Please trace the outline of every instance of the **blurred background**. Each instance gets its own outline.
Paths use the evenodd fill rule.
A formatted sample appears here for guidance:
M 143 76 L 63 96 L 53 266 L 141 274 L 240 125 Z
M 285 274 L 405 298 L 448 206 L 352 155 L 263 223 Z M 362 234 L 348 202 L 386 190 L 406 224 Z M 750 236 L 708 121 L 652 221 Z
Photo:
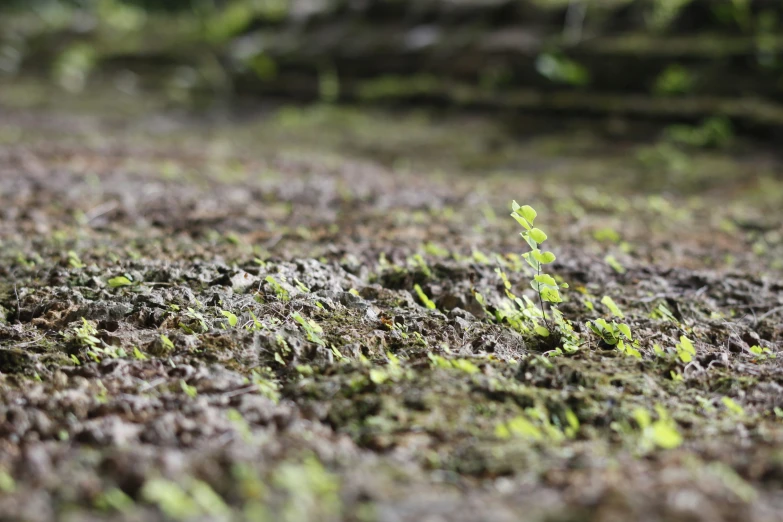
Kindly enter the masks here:
M 783 2 L 768 0 L 113 0 L 1 0 L 0 5 L 0 76 L 33 78 L 73 94 L 95 84 L 109 85 L 127 95 L 153 91 L 164 94 L 172 104 L 203 108 L 228 108 L 254 101 L 317 102 L 382 106 L 407 106 L 488 113 L 511 120 L 520 113 L 540 117 L 533 130 L 584 119 L 600 122 L 602 131 L 623 135 L 648 134 L 650 125 L 689 124 L 667 129 L 672 141 L 696 147 L 720 147 L 736 133 L 767 141 L 776 137 L 783 122 L 783 30 Z

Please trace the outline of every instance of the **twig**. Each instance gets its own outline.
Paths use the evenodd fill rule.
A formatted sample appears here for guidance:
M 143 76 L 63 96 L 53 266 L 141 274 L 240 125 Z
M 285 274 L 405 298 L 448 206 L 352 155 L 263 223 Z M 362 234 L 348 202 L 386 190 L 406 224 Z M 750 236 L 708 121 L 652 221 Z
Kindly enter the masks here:
M 17 322 L 21 322 L 20 319 L 20 315 L 21 309 L 20 300 L 17 288 L 17 284 L 15 282 L 14 287 L 14 291 L 16 296 L 17 304 Z
M 768 311 L 756 319 L 756 324 L 760 323 L 762 321 L 768 317 L 769 317 L 779 312 L 783 311 L 783 306 L 778 306 Z
M 35 343 L 46 337 L 46 334 L 44 334 L 39 337 L 30 341 L 27 341 L 22 343 L 18 343 L 13 346 L 17 347 L 24 346 Z
M 89 223 L 97 218 L 110 212 L 118 207 L 118 202 L 113 200 L 99 205 L 91 209 L 85 214 L 86 222 Z
M 249 386 L 228 392 L 223 393 L 222 396 L 226 398 L 230 398 L 254 391 L 258 389 L 257 385 L 254 384 Z

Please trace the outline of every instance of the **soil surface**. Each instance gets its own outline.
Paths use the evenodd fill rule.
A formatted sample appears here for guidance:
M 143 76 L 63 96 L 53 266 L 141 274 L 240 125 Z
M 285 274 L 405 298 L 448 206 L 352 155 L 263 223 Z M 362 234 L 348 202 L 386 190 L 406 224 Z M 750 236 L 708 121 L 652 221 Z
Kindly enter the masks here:
M 39 83 L 19 80 L 0 89 L 0 520 L 40 520 L 497 521 L 775 521 L 783 519 L 783 179 L 777 158 L 740 141 L 717 150 L 684 149 L 664 138 L 631 142 L 621 120 L 592 130 L 578 125 L 546 133 L 520 113 L 511 126 L 476 117 L 414 112 L 377 112 L 330 106 L 257 108 L 220 114 L 192 115 L 153 98 L 100 89 L 68 98 Z M 549 271 L 568 286 L 559 309 L 573 327 L 578 346 L 568 351 L 530 331 L 537 305 L 518 224 L 508 216 L 512 199 L 533 206 L 556 259 Z M 584 323 L 600 318 L 628 323 L 634 340 L 625 352 L 600 340 Z

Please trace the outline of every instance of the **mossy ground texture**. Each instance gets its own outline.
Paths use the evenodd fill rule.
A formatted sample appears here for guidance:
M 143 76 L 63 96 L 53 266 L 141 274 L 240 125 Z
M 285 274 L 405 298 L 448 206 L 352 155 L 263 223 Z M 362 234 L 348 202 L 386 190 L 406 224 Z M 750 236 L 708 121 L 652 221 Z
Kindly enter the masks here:
M 119 93 L 91 93 L 56 102 L 31 87 L 3 85 L 0 118 L 0 520 L 520 521 L 776 521 L 783 517 L 783 212 L 783 181 L 776 158 L 740 142 L 720 150 L 687 150 L 663 141 L 630 142 L 574 128 L 545 133 L 524 126 L 524 114 L 511 128 L 476 117 L 364 111 L 326 106 L 248 110 L 228 117 L 186 115 L 146 99 L 129 109 Z M 582 346 L 563 354 L 502 315 L 515 305 L 506 292 L 532 298 L 518 225 L 508 216 L 511 199 L 534 206 L 557 261 L 548 270 L 570 286 L 559 309 L 573 323 Z M 613 317 L 603 296 L 612 297 L 631 328 L 640 358 L 603 344 L 585 326 L 586 321 Z M 696 351 L 687 363 L 676 348 L 685 335 Z

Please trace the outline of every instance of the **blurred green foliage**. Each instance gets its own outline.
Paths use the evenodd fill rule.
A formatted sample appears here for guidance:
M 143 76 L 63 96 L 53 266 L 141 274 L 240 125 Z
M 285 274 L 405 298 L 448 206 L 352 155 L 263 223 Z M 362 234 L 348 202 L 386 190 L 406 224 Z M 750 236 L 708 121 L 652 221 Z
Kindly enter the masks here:
M 497 3 L 484 0 L 379 0 L 371 2 L 324 0 L 0 0 L 0 76 L 48 72 L 53 83 L 70 92 L 79 92 L 105 70 L 125 93 L 151 88 L 164 91 L 172 101 L 190 103 L 203 94 L 222 97 L 234 94 L 287 96 L 310 101 L 419 102 L 603 114 L 695 122 L 717 114 L 733 121 L 744 118 L 766 126 L 783 122 L 783 105 L 779 104 L 783 57 L 783 2 L 772 4 L 757 0 L 523 0 Z M 695 147 L 721 147 L 730 132 L 712 123 L 699 132 L 675 130 L 668 141 Z

